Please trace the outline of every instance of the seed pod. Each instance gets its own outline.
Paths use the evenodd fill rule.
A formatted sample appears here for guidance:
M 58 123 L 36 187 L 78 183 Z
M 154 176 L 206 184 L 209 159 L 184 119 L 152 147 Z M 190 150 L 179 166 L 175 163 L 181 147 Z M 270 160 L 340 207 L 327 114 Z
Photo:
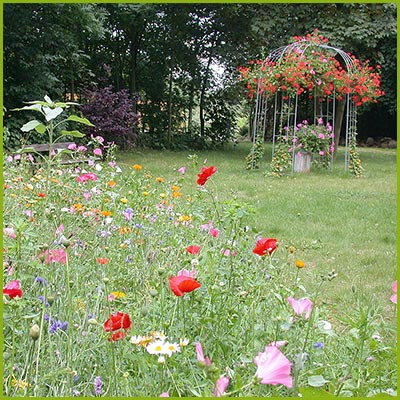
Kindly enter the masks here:
M 39 325 L 35 324 L 30 328 L 29 332 L 29 336 L 35 341 L 39 338 L 40 334 L 40 329 Z

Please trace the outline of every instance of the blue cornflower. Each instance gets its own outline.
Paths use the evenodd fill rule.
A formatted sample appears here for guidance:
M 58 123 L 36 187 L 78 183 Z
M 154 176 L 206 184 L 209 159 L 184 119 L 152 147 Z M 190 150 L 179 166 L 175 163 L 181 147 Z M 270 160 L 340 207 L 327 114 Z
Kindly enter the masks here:
M 39 296 L 38 298 L 41 302 L 45 304 L 45 307 L 49 307 L 51 305 L 46 301 L 48 300 L 45 300 L 44 296 Z
M 38 275 L 35 279 L 35 283 L 36 282 L 43 285 L 44 286 L 48 285 L 47 284 L 47 280 L 46 279 L 39 276 Z
M 317 342 L 313 344 L 313 347 L 316 349 L 324 349 L 324 343 L 320 342 Z

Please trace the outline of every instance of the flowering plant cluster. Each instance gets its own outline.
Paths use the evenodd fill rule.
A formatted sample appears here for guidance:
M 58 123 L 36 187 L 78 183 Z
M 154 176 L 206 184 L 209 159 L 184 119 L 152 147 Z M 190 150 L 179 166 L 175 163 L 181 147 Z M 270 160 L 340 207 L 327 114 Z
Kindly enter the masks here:
M 370 102 L 376 102 L 384 93 L 380 88 L 380 74 L 371 67 L 368 61 L 362 62 L 353 55 L 349 55 L 353 65 L 347 70 L 329 50 L 328 40 L 315 31 L 303 37 L 294 36 L 293 42 L 279 60 L 272 59 L 251 61 L 249 67 L 239 67 L 240 79 L 246 84 L 248 97 L 253 98 L 257 93 L 261 93 L 268 97 L 273 96 L 279 91 L 287 98 L 292 96 L 306 94 L 309 98 L 318 97 L 322 98 L 334 95 L 338 100 L 342 100 L 346 95 L 350 95 L 357 106 Z M 378 71 L 381 66 L 376 66 Z

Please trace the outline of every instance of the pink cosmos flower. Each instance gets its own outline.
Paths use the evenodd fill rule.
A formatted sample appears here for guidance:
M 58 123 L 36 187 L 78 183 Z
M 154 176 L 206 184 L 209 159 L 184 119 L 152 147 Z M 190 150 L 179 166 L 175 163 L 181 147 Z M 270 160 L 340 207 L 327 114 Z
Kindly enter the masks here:
M 219 230 L 214 228 L 211 228 L 209 231 L 210 235 L 212 235 L 214 237 L 218 237 L 219 233 Z
M 257 366 L 256 376 L 260 379 L 260 384 L 269 384 L 274 385 L 283 384 L 288 388 L 292 388 L 292 377 L 290 376 L 291 370 L 291 364 L 284 354 L 275 346 L 266 346 L 264 352 L 259 354 L 254 358 L 254 362 Z
M 16 237 L 16 235 L 13 227 L 5 227 L 7 228 L 3 228 L 3 235 L 4 235 L 10 238 L 15 239 Z
M 195 345 L 196 351 L 196 355 L 197 361 L 201 364 L 206 366 L 210 366 L 211 364 L 211 362 L 209 358 L 208 357 L 204 357 L 204 355 L 201 343 L 200 342 L 196 342 Z
M 391 301 L 395 304 L 397 304 L 397 280 L 393 282 L 392 286 L 392 290 L 394 293 L 390 298 Z
M 22 293 L 20 281 L 16 280 L 12 280 L 4 287 L 3 288 L 3 295 L 7 295 L 12 299 L 16 297 L 22 297 Z
M 215 398 L 216 397 L 220 397 L 225 394 L 225 391 L 229 384 L 229 378 L 224 376 L 225 375 L 221 375 L 216 382 L 213 394 Z
M 186 168 L 183 166 L 179 168 L 178 171 L 178 172 L 182 174 L 182 175 L 185 174 Z
M 299 299 L 301 300 L 296 300 L 292 297 L 288 297 L 287 300 L 292 307 L 295 313 L 298 315 L 305 313 L 305 317 L 307 320 L 310 316 L 312 309 L 313 304 L 311 300 L 307 298 Z
M 76 177 L 77 182 L 85 182 L 89 180 L 96 181 L 98 179 L 96 174 L 92 173 L 84 173 L 86 174 L 82 174 Z

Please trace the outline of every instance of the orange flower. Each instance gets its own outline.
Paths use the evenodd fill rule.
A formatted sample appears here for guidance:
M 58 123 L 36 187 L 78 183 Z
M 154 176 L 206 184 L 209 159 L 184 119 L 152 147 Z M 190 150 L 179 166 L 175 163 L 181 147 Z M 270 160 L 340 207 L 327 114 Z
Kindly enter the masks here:
M 122 236 L 122 234 L 126 234 L 131 232 L 131 228 L 130 227 L 122 226 L 120 227 L 119 228 L 119 232 Z
M 97 263 L 101 265 L 104 265 L 108 263 L 108 258 L 96 258 Z
M 156 180 L 157 182 L 162 183 L 164 180 L 165 179 L 161 177 L 157 177 Z
M 137 171 L 138 171 L 142 170 L 142 166 L 138 164 L 135 164 L 131 167 L 134 169 Z
M 108 211 L 101 211 L 101 215 L 105 217 L 108 217 L 112 215 L 112 212 Z
M 300 260 L 297 259 L 295 262 L 295 264 L 297 268 L 301 268 L 305 267 L 305 265 L 304 261 Z
M 116 186 L 116 182 L 114 181 L 110 181 L 106 183 L 108 184 L 107 185 L 112 188 Z

